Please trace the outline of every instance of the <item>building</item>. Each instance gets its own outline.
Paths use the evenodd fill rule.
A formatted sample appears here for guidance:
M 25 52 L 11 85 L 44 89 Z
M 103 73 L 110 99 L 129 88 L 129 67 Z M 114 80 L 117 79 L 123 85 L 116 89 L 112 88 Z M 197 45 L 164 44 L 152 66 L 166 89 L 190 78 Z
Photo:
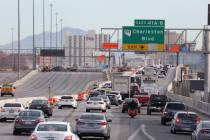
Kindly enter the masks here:
M 98 56 L 93 55 L 96 54 L 95 52 L 99 51 L 102 45 L 102 43 L 107 42 L 109 42 L 109 35 L 103 34 L 96 34 L 94 30 L 90 30 L 84 35 L 77 35 L 65 34 L 65 45 L 64 43 L 65 52 L 64 67 L 70 67 L 74 65 L 75 64 L 79 67 L 98 67 L 102 65 L 107 64 L 107 56 L 104 62 L 99 62 L 97 59 Z

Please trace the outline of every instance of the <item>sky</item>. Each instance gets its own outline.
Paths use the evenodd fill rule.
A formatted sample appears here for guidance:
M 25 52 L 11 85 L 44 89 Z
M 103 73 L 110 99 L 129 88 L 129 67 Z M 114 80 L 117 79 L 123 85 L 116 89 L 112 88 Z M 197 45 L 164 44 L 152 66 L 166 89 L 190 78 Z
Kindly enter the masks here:
M 55 31 L 55 13 L 58 12 L 59 13 L 58 17 L 63 19 L 63 26 L 68 27 L 79 28 L 85 30 L 93 29 L 99 32 L 102 27 L 115 27 L 130 26 L 134 25 L 134 19 L 164 19 L 166 22 L 166 28 L 201 28 L 207 24 L 207 8 L 210 1 L 208 0 L 45 0 L 46 31 L 50 31 L 50 3 L 54 4 L 53 5 L 53 31 Z M 17 4 L 18 0 L 0 0 L 0 45 L 2 45 L 11 42 L 11 28 L 14 28 L 14 40 L 17 40 Z M 32 0 L 20 0 L 21 14 L 21 39 L 33 34 L 32 33 Z M 42 14 L 42 4 L 43 0 L 35 0 L 35 33 L 38 34 L 43 31 L 42 20 L 43 19 Z

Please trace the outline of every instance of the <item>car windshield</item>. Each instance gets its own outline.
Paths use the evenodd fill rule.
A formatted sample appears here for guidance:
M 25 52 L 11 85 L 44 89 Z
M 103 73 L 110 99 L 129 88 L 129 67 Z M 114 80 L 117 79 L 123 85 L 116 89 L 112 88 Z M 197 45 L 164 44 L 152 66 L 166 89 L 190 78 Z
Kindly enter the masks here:
M 140 95 L 148 95 L 148 93 L 146 92 L 141 92 Z
M 167 101 L 167 97 L 164 95 L 151 95 L 150 98 L 152 101 Z
M 185 110 L 185 105 L 184 104 L 176 103 L 170 103 L 167 105 L 167 109 L 176 110 Z
M 12 88 L 12 85 L 8 84 L 5 84 L 1 86 L 4 88 Z
M 3 106 L 6 107 L 21 107 L 21 104 L 15 103 L 7 103 Z
M 33 100 L 31 104 L 48 104 L 48 101 L 46 100 Z
M 19 115 L 21 117 L 38 117 L 42 114 L 38 111 L 22 111 L 24 112 L 20 112 Z
M 84 114 L 86 115 L 82 115 L 80 118 L 80 119 L 91 120 L 104 120 L 105 118 L 105 116 L 103 115 L 98 115 L 88 114 Z
M 202 124 L 202 128 L 206 128 L 210 129 L 210 122 L 203 122 Z
M 63 124 L 42 124 L 38 126 L 37 131 L 58 131 L 63 132 L 67 131 L 67 125 Z
M 73 99 L 73 97 L 71 96 L 62 96 L 61 99 Z
M 180 113 L 179 115 L 178 113 L 178 118 L 182 120 L 189 120 L 196 121 L 197 115 L 196 114 L 188 113 Z

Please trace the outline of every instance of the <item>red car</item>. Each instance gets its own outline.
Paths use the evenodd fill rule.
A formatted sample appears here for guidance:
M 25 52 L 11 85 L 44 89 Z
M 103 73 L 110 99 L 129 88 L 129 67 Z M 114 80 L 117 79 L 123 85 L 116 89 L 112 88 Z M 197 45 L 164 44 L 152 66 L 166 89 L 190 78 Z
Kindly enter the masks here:
M 144 92 L 139 94 L 135 94 L 134 93 L 133 98 L 139 99 L 138 100 L 142 107 L 143 106 L 147 106 L 148 103 L 150 98 L 148 93 L 146 92 Z

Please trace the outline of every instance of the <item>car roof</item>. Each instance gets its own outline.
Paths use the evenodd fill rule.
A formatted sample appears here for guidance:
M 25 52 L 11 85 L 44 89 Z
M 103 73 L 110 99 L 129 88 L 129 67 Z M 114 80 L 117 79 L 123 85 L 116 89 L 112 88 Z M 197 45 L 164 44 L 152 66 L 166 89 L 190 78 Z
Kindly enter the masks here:
M 49 121 L 45 122 L 38 123 L 40 124 L 61 124 L 68 125 L 69 123 L 70 122 L 66 122 L 54 121 Z
M 80 115 L 100 115 L 107 116 L 105 114 L 101 113 L 84 113 Z
M 190 114 L 196 114 L 194 115 L 198 114 L 194 112 L 182 111 L 178 111 L 177 114 L 185 114 L 183 113 Z
M 185 104 L 181 102 L 167 102 L 167 104 L 175 103 L 176 104 Z

